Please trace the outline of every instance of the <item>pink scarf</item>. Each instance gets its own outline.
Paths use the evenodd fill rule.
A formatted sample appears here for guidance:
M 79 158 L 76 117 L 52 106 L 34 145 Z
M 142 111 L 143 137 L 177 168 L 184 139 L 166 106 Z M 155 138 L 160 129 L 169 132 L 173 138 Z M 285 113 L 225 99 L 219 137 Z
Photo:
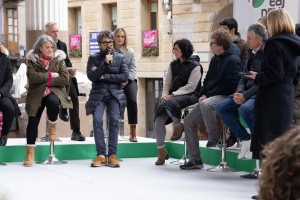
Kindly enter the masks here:
M 53 57 L 54 56 L 48 56 L 44 55 L 40 50 L 39 55 L 39 57 L 43 65 L 47 70 L 49 66 L 49 64 L 50 62 Z

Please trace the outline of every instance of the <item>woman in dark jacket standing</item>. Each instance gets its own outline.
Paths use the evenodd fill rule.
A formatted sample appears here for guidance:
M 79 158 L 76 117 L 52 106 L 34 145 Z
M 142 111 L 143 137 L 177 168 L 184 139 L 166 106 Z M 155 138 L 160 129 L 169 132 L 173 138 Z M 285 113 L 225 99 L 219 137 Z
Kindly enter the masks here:
M 17 116 L 20 116 L 20 111 L 14 98 L 11 96 L 10 91 L 13 84 L 13 79 L 11 65 L 8 56 L 8 51 L 5 47 L 0 44 L 0 110 L 2 113 L 2 123 L 3 121 L 2 132 L 2 134 L 0 129 L 0 146 L 5 146 L 7 142 L 7 137 L 9 133 L 10 128 L 15 117 L 17 112 Z
M 297 69 L 297 57 L 300 56 L 300 38 L 295 35 L 295 23 L 285 9 L 277 9 L 269 12 L 268 17 L 268 30 L 270 37 L 265 44 L 264 61 L 262 65 L 262 72 L 258 73 L 251 71 L 252 75 L 248 76 L 255 79 L 255 83 L 259 86 L 255 102 L 254 121 L 253 133 L 250 150 L 253 152 L 253 159 L 261 159 L 261 152 L 264 145 L 273 140 L 288 130 L 293 120 L 294 98 L 294 92 L 293 79 L 296 75 Z
M 56 131 L 56 127 L 59 110 L 59 104 L 66 108 L 72 108 L 72 103 L 66 92 L 66 86 L 69 81 L 69 75 L 66 67 L 65 66 L 64 60 L 66 56 L 64 52 L 60 50 L 56 50 L 56 46 L 54 41 L 50 36 L 42 35 L 37 40 L 32 49 L 26 56 L 28 63 L 27 74 L 29 87 L 26 99 L 26 104 L 25 108 L 29 118 L 26 134 L 27 141 L 26 152 L 26 157 L 23 164 L 28 167 L 32 165 L 34 161 L 34 149 L 36 140 L 38 133 L 38 127 L 42 113 L 46 106 L 47 110 L 47 119 L 49 130 L 48 141 L 55 141 L 57 137 Z
M 157 109 L 154 120 L 156 139 L 159 154 L 155 165 L 163 165 L 168 157 L 168 155 L 165 149 L 164 144 L 166 132 L 165 125 L 171 121 L 172 121 L 173 125 L 173 134 L 170 140 L 176 140 L 180 138 L 182 134 L 183 130 L 183 124 L 181 121 L 181 109 L 196 103 L 199 97 L 196 93 L 197 89 L 200 90 L 202 73 L 202 68 L 199 63 L 199 58 L 197 55 L 196 59 L 192 54 L 194 50 L 193 46 L 189 40 L 185 39 L 181 39 L 176 41 L 173 46 L 173 52 L 176 59 L 170 63 L 166 79 L 164 83 L 162 94 L 161 102 Z
M 128 79 L 128 68 L 124 55 L 113 50 L 113 33 L 104 29 L 98 36 L 97 41 L 101 52 L 89 56 L 87 67 L 87 75 L 92 84 L 92 88 L 90 92 L 89 98 L 86 104 L 86 115 L 93 114 L 93 121 L 94 137 L 96 145 L 97 157 L 91 164 L 92 167 L 99 167 L 105 164 L 107 164 L 112 167 L 119 167 L 120 165 L 116 156 L 117 152 L 119 125 L 120 114 L 126 106 L 126 97 L 122 88 L 122 83 L 125 83 Z M 105 109 L 108 109 L 109 129 L 108 154 L 106 159 L 106 146 L 104 137 L 103 122 L 103 116 Z

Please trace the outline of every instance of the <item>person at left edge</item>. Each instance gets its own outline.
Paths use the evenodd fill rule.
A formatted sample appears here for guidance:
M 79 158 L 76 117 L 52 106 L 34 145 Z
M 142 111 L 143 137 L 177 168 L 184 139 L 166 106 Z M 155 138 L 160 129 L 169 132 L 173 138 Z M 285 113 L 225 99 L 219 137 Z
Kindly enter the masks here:
M 66 43 L 62 42 L 59 38 L 59 31 L 58 24 L 54 22 L 48 22 L 45 26 L 45 34 L 46 34 L 53 38 L 53 39 L 56 43 L 56 45 L 57 49 L 62 50 L 66 54 L 65 63 L 66 66 L 70 76 L 69 83 L 67 88 L 67 92 L 73 104 L 73 108 L 69 110 L 69 115 L 71 116 L 68 116 L 67 108 L 60 107 L 59 113 L 59 117 L 64 121 L 69 121 L 70 119 L 70 126 L 72 130 L 72 133 L 71 140 L 80 141 L 85 141 L 85 136 L 81 134 L 80 128 L 79 107 L 79 101 L 78 96 L 79 94 L 77 80 L 75 76 L 76 74 L 77 69 L 74 68 L 68 56 L 67 47 Z
M 10 91 L 13 84 L 13 80 L 11 64 L 9 60 L 8 54 L 8 50 L 2 45 L 0 43 L 0 110 L 2 113 L 2 119 L 3 124 L 2 129 L 2 135 L 0 130 L 0 146 L 5 146 L 7 143 L 7 137 L 8 135 L 15 116 L 20 116 L 21 114 L 20 110 L 15 99 L 11 96 Z
M 91 164 L 92 167 L 98 167 L 107 164 L 111 167 L 120 167 L 116 154 L 117 154 L 117 150 L 119 126 L 119 121 L 121 113 L 123 113 L 127 103 L 125 94 L 121 84 L 124 83 L 128 80 L 128 67 L 125 56 L 123 54 L 119 53 L 113 49 L 113 33 L 107 30 L 103 30 L 98 35 L 97 40 L 100 50 L 100 52 L 90 55 L 87 64 L 87 75 L 92 84 L 92 88 L 90 92 L 89 98 L 86 104 L 86 114 L 88 115 L 93 114 L 93 128 L 97 154 L 96 158 Z M 107 118 L 109 119 L 108 155 L 106 155 L 106 146 L 103 128 L 103 116 L 105 110 L 108 110 Z

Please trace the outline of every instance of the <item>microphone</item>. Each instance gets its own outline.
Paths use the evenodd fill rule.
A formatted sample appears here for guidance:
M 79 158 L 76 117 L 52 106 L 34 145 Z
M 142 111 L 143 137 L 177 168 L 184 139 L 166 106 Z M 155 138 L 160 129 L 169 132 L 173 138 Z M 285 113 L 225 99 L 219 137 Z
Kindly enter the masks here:
M 108 48 L 107 49 L 107 55 L 111 55 L 112 53 L 112 49 Z M 109 61 L 109 65 L 111 65 L 111 62 L 113 61 Z

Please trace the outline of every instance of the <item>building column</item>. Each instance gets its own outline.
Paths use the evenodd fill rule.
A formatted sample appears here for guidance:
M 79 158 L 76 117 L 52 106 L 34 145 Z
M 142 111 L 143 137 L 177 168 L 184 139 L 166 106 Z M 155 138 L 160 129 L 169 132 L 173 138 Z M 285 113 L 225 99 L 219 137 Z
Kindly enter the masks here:
M 32 48 L 38 37 L 44 33 L 44 28 L 46 23 L 50 21 L 55 22 L 58 24 L 60 32 L 60 39 L 68 44 L 68 20 L 67 15 L 68 11 L 67 0 L 26 0 L 26 44 L 26 50 L 28 51 Z

